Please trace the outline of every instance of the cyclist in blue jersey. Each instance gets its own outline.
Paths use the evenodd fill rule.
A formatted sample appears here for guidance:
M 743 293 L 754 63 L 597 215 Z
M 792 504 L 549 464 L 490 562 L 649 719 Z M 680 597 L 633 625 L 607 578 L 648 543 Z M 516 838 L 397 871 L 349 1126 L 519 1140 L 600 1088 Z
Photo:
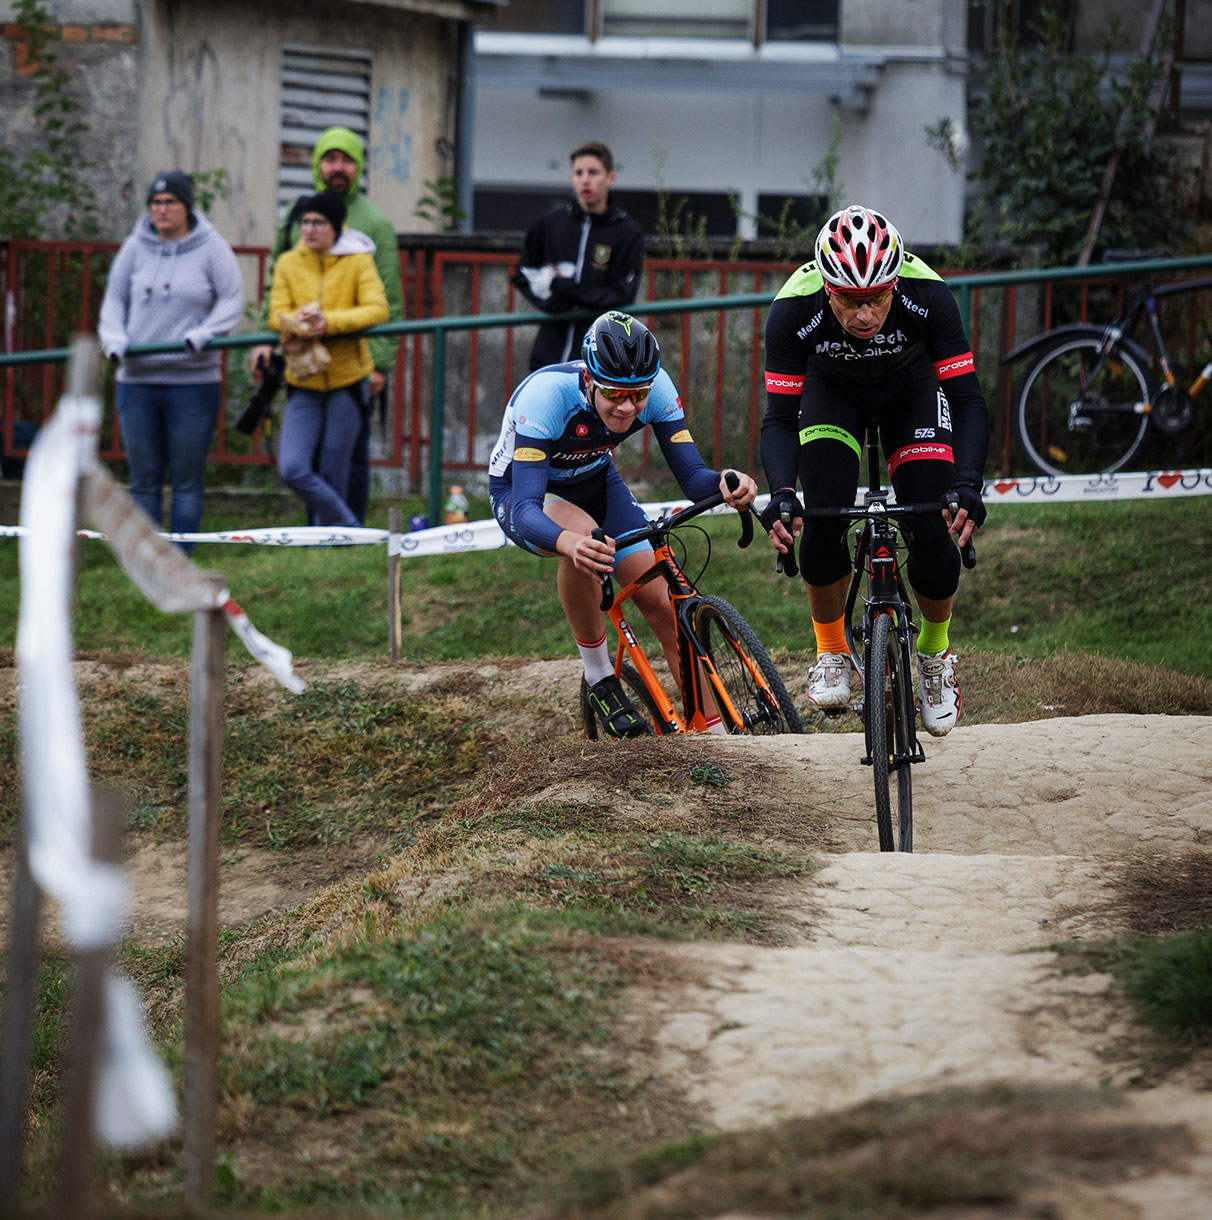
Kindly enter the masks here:
M 610 735 L 623 738 L 646 732 L 646 725 L 621 689 L 607 644 L 605 616 L 600 607 L 602 575 L 613 572 L 622 584 L 633 579 L 653 562 L 650 544 L 616 550 L 614 537 L 644 525 L 648 519 L 614 466 L 613 450 L 628 437 L 650 425 L 663 454 L 683 493 L 693 501 L 720 491 L 729 505 L 739 509 L 749 505 L 758 490 L 752 477 L 737 471 L 738 488 L 728 489 L 725 474 L 707 468 L 689 432 L 676 387 L 661 367 L 659 343 L 641 321 L 613 310 L 598 317 L 584 336 L 581 359 L 538 369 L 517 386 L 506 407 L 501 432 L 490 461 L 490 499 L 495 517 L 509 538 L 533 554 L 559 557 L 557 583 L 562 606 L 583 661 L 590 694 Z M 679 675 L 675 622 L 665 585 L 655 581 L 637 592 L 635 599 L 660 642 L 676 681 Z M 591 536 L 598 526 L 606 532 L 604 541 Z
M 878 212 L 852 205 L 832 215 L 817 235 L 814 260 L 795 271 L 775 298 L 765 327 L 767 408 L 762 427 L 761 454 L 772 497 L 762 517 L 777 550 L 786 553 L 801 534 L 800 565 L 809 597 L 818 654 L 810 675 L 809 696 L 822 709 L 844 709 L 850 702 L 851 664 L 842 627 L 851 567 L 844 522 L 803 521 L 796 483 L 811 507 L 854 504 L 859 477 L 862 443 L 868 418 L 878 416 L 882 445 L 898 502 L 940 502 L 938 519 L 915 521 L 907 573 L 921 613 L 917 660 L 923 725 L 931 735 L 944 736 L 958 721 L 961 697 L 948 635 L 961 564 L 952 535 L 962 546 L 986 518 L 981 494 L 988 437 L 988 411 L 957 305 L 940 276 L 904 248 L 898 230 Z M 952 495 L 959 503 L 954 514 L 945 506 Z

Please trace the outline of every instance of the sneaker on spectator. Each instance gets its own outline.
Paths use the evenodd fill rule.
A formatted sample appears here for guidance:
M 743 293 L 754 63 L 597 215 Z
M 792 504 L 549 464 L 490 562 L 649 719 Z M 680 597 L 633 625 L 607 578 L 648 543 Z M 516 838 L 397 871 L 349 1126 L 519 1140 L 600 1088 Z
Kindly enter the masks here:
M 845 710 L 850 704 L 851 662 L 848 653 L 821 653 L 809 672 L 809 698 L 823 711 Z
M 961 703 L 961 694 L 955 673 L 954 656 L 949 649 L 940 654 L 934 655 L 917 654 L 917 662 L 922 724 L 930 735 L 938 737 L 945 736 L 957 724 Z

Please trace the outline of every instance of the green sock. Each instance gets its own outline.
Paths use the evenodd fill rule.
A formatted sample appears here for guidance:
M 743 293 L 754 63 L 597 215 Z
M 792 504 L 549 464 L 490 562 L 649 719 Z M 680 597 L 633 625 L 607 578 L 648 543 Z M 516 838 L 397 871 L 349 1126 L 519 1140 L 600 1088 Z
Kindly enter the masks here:
M 940 623 L 931 622 L 922 618 L 921 627 L 916 646 L 917 651 L 924 655 L 937 655 L 946 651 L 949 646 L 949 626 L 951 619 L 950 615 L 947 620 Z

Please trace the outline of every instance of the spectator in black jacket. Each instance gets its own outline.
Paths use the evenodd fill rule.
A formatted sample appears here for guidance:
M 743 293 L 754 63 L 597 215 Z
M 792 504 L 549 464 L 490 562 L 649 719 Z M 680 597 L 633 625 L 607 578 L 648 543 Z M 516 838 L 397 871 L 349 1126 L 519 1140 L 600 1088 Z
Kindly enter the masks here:
M 589 141 L 571 151 L 571 181 L 575 199 L 545 213 L 529 230 L 520 263 L 512 281 L 537 308 L 554 313 L 582 308 L 599 313 L 629 304 L 636 299 L 642 267 L 644 235 L 642 229 L 622 208 L 609 202 L 609 191 L 616 179 L 612 151 L 601 141 Z M 541 323 L 530 357 L 530 370 L 578 358 L 584 334 L 594 319 L 588 317 L 582 320 Z

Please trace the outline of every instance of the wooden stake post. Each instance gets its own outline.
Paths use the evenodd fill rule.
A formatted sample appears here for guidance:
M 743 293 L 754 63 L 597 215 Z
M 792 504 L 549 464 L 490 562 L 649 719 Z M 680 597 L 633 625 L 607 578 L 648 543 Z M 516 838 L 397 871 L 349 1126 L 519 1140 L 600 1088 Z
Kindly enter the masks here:
M 222 759 L 225 623 L 222 609 L 194 612 L 191 670 L 189 741 L 189 839 L 184 1081 L 184 1194 L 187 1205 L 205 1205 L 211 1198 L 215 1163 L 219 1032 L 218 943 L 218 857 Z M 210 574 L 219 586 L 226 584 L 218 574 Z

